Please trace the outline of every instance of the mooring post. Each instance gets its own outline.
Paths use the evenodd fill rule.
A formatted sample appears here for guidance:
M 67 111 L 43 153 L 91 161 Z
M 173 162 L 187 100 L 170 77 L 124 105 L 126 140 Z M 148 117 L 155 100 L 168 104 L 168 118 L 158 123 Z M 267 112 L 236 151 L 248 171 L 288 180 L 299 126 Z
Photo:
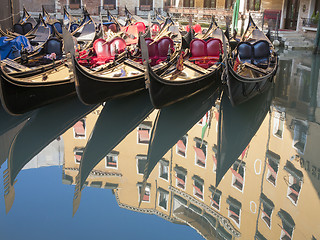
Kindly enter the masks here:
M 320 54 L 320 20 L 318 20 L 317 34 L 316 35 L 314 46 L 315 47 L 314 49 L 314 53 L 316 54 Z

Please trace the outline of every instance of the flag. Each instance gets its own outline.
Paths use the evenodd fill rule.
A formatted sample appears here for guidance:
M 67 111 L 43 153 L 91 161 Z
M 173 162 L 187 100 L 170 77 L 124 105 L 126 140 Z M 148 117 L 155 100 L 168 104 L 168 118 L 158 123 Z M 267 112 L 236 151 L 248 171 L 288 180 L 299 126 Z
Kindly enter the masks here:
M 235 61 L 233 68 L 233 69 L 236 73 L 241 62 L 239 56 L 240 55 L 238 55 Z
M 239 10 L 240 0 L 236 0 L 234 3 L 233 15 L 232 20 L 232 30 L 233 32 L 238 30 L 238 20 Z
M 205 122 L 202 128 L 201 140 L 203 143 L 203 140 L 204 136 L 209 124 L 209 112 L 207 112 L 205 116 L 206 117 Z M 202 143 L 201 144 L 202 146 Z
M 182 71 L 183 69 L 183 56 L 184 52 L 181 52 L 181 53 L 178 59 L 177 63 L 176 68 L 178 71 Z

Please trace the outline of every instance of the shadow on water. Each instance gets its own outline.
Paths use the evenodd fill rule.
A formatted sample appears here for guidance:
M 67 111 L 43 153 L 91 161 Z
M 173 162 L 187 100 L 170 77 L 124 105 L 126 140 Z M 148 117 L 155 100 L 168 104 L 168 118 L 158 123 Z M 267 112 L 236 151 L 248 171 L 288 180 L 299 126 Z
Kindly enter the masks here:
M 143 92 L 128 96 L 123 98 L 111 100 L 106 102 L 94 127 L 92 135 L 88 141 L 81 159 L 79 175 L 77 176 L 77 180 L 73 205 L 73 214 L 75 214 L 79 206 L 81 197 L 81 191 L 86 180 L 92 170 L 101 160 L 104 157 L 115 147 L 134 129 L 154 110 L 147 91 L 143 91 Z
M 29 117 L 30 117 L 31 113 L 29 113 L 19 116 L 13 116 L 9 114 L 4 110 L 2 106 L 0 106 L 0 167 L 5 162 L 7 158 L 10 145 L 14 137 L 20 130 L 24 125 Z
M 16 183 L 15 178 L 23 167 L 36 155 L 49 144 L 72 126 L 80 119 L 95 109 L 99 105 L 90 105 L 90 106 L 82 104 L 76 96 L 63 102 L 59 102 L 39 109 L 33 112 L 32 113 L 29 120 L 14 138 L 9 149 L 8 160 L 8 168 L 4 172 L 5 194 L 5 198 L 6 212 L 8 213 L 14 201 L 14 184 Z
M 257 96 L 251 100 L 240 105 L 233 107 L 230 102 L 226 94 L 223 94 L 220 107 L 218 131 L 218 145 L 216 179 L 216 185 L 217 187 L 223 177 L 237 159 L 246 148 L 257 131 L 265 118 L 267 113 L 270 109 L 270 105 L 272 100 L 272 87 L 269 90 L 262 94 Z
M 215 102 L 219 96 L 220 91 L 213 91 L 213 87 L 208 89 L 185 100 L 159 110 L 151 133 L 149 146 L 148 149 L 147 162 L 144 173 L 144 182 L 148 179 L 149 175 L 160 160 L 178 141 L 185 134 L 215 105 Z

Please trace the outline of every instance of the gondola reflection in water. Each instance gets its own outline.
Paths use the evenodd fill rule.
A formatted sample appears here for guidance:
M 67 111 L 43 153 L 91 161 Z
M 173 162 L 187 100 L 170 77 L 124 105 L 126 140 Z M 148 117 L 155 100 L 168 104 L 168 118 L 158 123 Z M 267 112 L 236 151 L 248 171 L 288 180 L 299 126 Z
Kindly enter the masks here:
M 8 154 L 8 168 L 4 171 L 5 197 L 6 212 L 8 213 L 12 206 L 15 194 L 14 186 L 16 177 L 22 168 L 35 156 L 52 141 L 57 138 L 67 130 L 80 119 L 94 109 L 98 106 L 96 105 L 85 106 L 75 97 L 63 102 L 59 102 L 39 109 L 33 112 L 30 116 L 30 118 L 21 130 L 17 134 L 12 141 Z M 48 124 L 51 128 L 46 128 Z

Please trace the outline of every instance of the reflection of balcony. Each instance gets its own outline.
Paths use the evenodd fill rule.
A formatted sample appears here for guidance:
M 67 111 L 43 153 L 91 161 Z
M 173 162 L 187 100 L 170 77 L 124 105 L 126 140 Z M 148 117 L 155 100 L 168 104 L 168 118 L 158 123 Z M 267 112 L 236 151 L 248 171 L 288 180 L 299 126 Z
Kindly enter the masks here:
M 317 31 L 317 28 L 319 20 L 318 20 L 314 18 L 302 18 L 302 26 L 304 30 Z
M 276 184 L 277 172 L 272 168 L 274 167 L 271 167 L 268 163 L 267 165 L 269 170 L 268 175 L 270 176 L 267 176 L 267 179 L 274 185 Z

